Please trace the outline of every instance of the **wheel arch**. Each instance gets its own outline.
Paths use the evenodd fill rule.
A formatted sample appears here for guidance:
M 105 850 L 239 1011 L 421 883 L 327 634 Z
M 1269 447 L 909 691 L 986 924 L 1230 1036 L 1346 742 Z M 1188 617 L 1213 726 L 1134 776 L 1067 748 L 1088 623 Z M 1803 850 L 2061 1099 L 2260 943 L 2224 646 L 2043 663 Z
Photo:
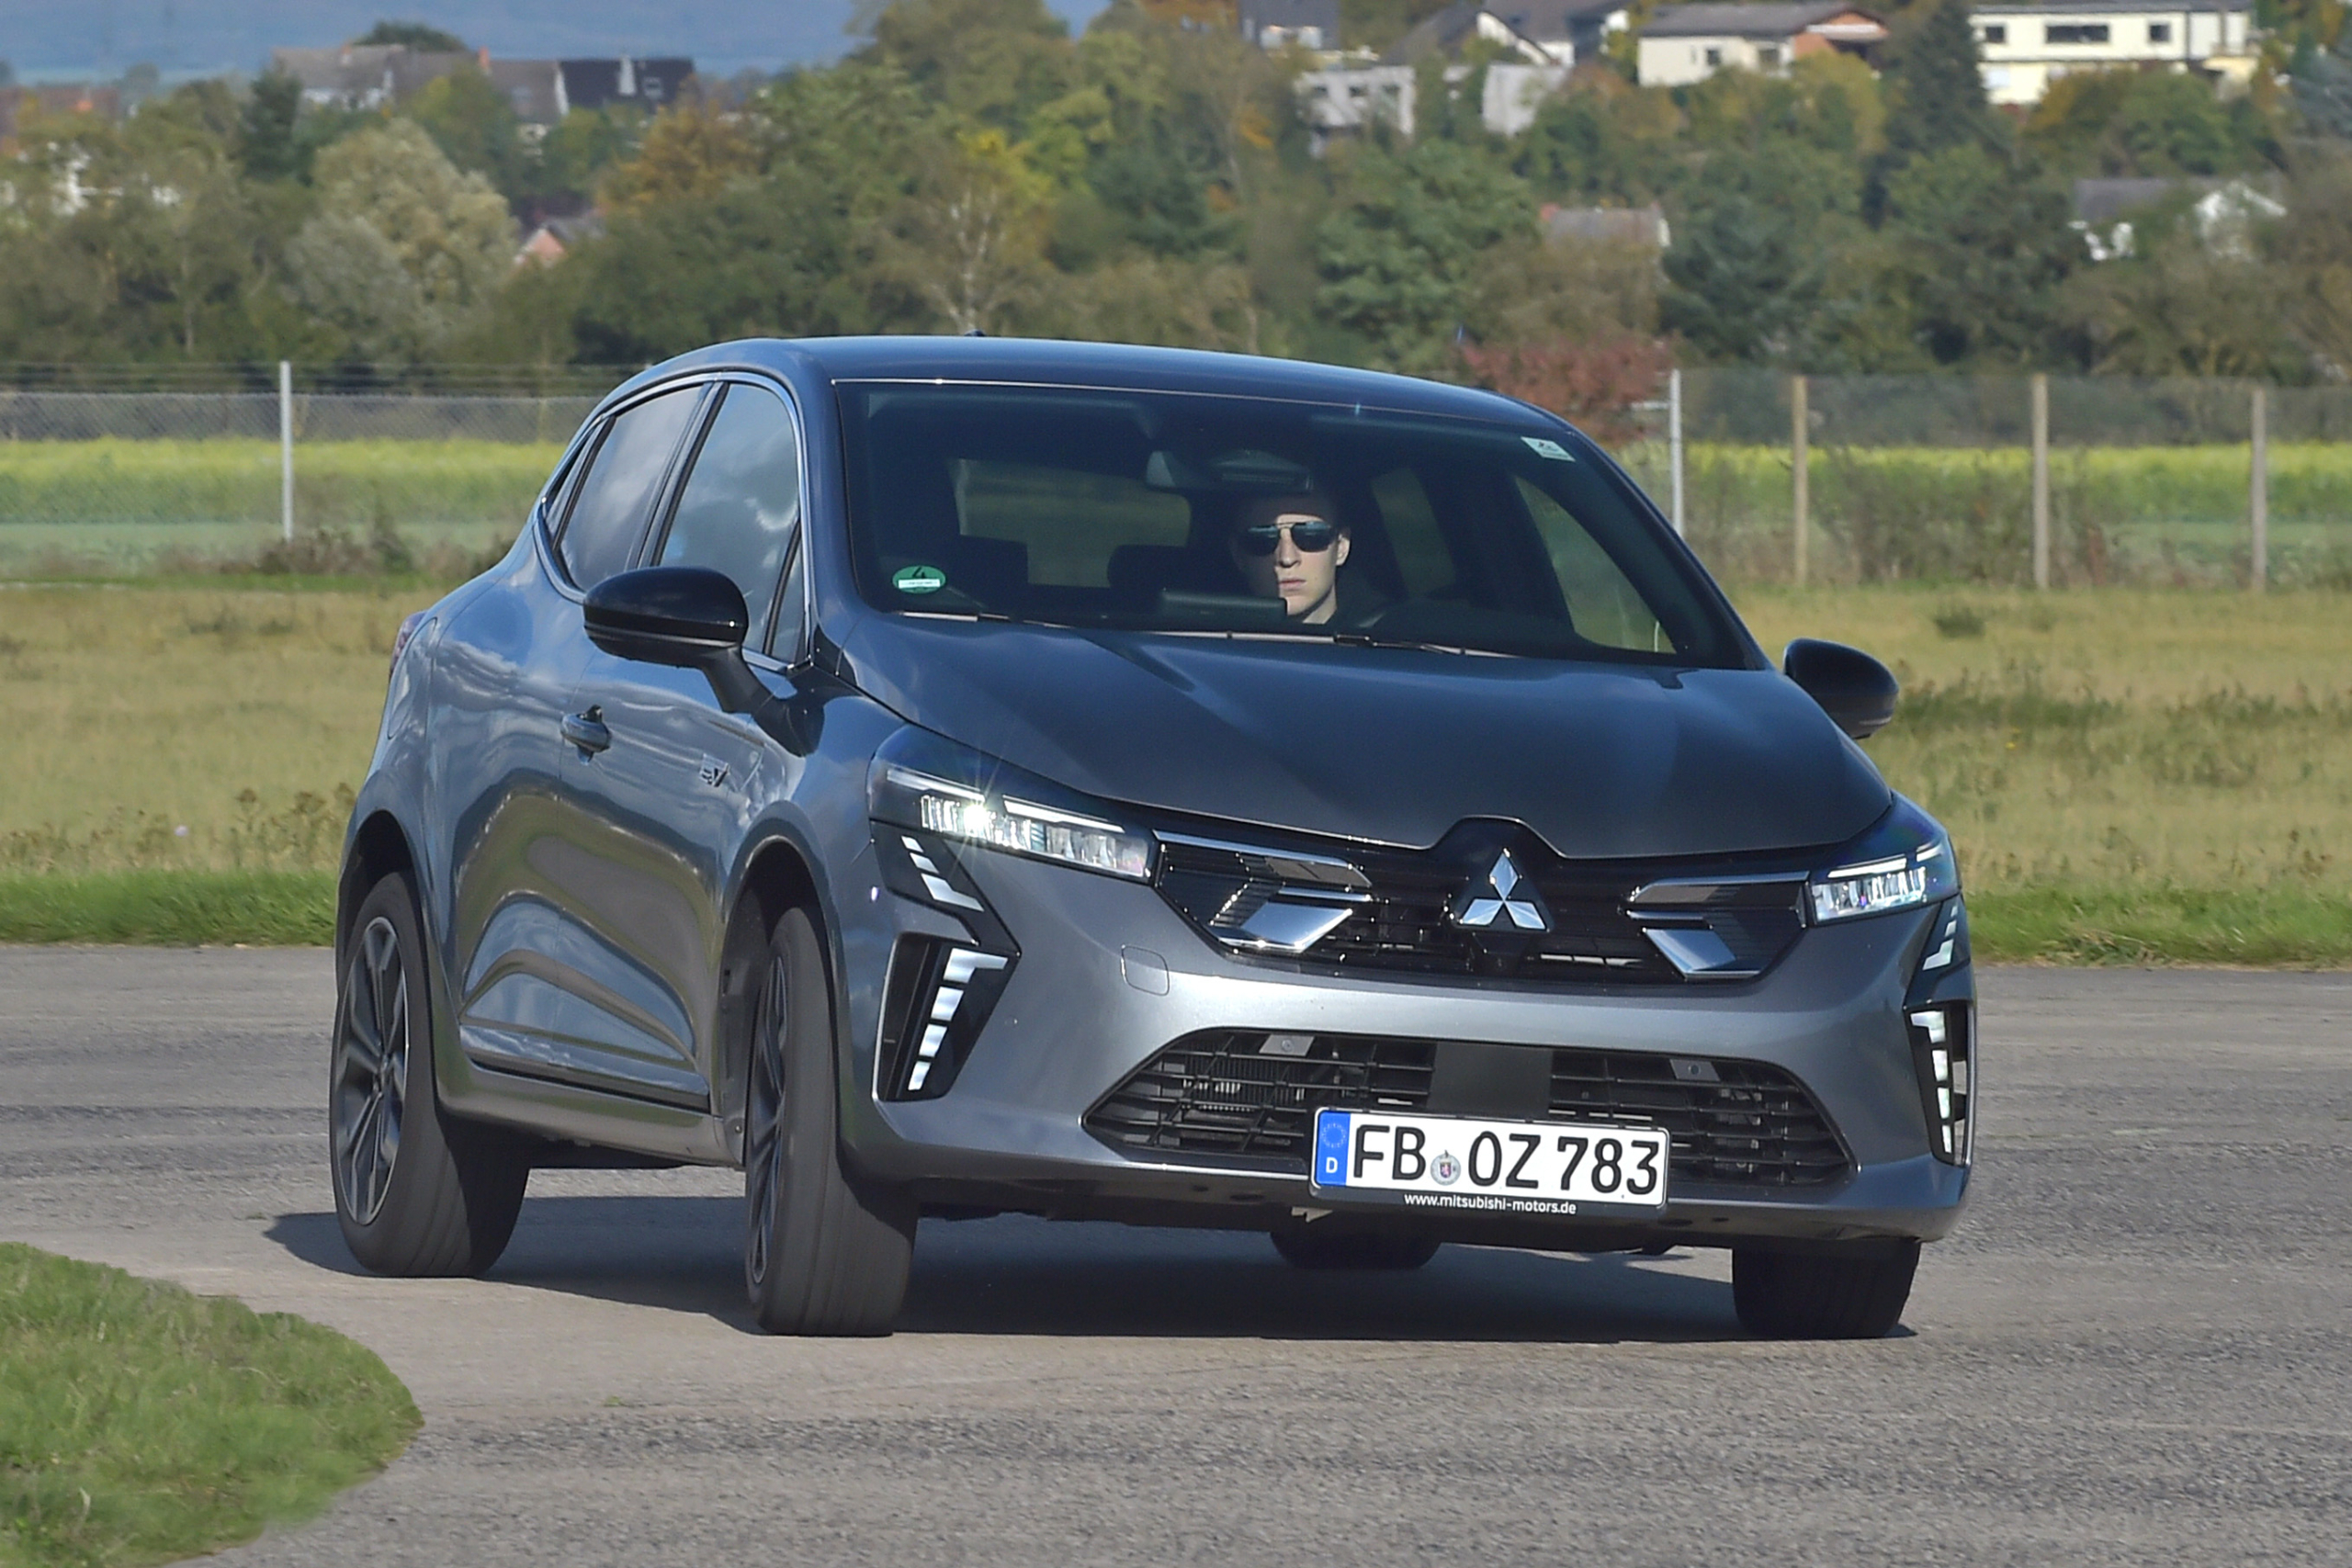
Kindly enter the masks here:
M 729 1141 L 740 1159 L 745 1076 L 759 981 L 773 931 L 786 909 L 805 908 L 815 923 L 837 991 L 840 984 L 837 937 L 808 853 L 797 840 L 779 829 L 754 841 L 737 879 L 721 959 L 718 1050 L 712 1087 Z
M 339 955 L 344 951 L 357 908 L 376 884 L 388 874 L 398 873 L 407 876 L 413 897 L 422 898 L 417 884 L 416 863 L 406 830 L 390 810 L 379 808 L 355 827 L 339 881 L 334 930 L 335 949 Z M 430 949 L 430 935 L 420 931 Z

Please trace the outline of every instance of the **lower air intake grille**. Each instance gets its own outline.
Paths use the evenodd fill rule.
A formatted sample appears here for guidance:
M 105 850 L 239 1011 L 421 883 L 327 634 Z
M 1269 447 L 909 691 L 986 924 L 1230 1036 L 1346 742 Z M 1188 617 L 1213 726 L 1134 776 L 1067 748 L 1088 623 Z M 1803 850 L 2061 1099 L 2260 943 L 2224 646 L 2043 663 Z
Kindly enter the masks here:
M 1117 1147 L 1203 1155 L 1281 1158 L 1306 1172 L 1314 1111 L 1325 1108 L 1416 1111 L 1427 1102 L 1435 1047 L 1430 1043 L 1344 1037 L 1272 1036 L 1257 1032 L 1216 1032 L 1189 1037 L 1163 1050 L 1103 1100 L 1086 1118 L 1089 1132 Z
M 1671 1135 L 1670 1181 L 1763 1188 L 1799 1188 L 1823 1185 L 1844 1177 L 1849 1166 L 1843 1145 L 1807 1090 L 1794 1077 L 1777 1066 L 1738 1060 L 1559 1050 L 1553 1052 L 1549 1112 L 1558 1119 L 1634 1123 L 1664 1127 Z
M 1219 1030 L 1188 1037 L 1164 1049 L 1097 1105 L 1085 1120 L 1089 1132 L 1116 1148 L 1210 1156 L 1272 1159 L 1304 1176 L 1317 1109 L 1426 1111 L 1433 1085 L 1447 1070 L 1448 1043 L 1350 1036 L 1306 1036 Z M 1678 1185 L 1775 1190 L 1819 1187 L 1841 1179 L 1851 1168 L 1843 1144 L 1803 1083 L 1781 1067 L 1740 1060 L 1561 1049 L 1553 1051 L 1545 1101 L 1487 1107 L 1482 1113 L 1502 1119 L 1573 1121 L 1665 1128 L 1671 1136 L 1670 1181 Z

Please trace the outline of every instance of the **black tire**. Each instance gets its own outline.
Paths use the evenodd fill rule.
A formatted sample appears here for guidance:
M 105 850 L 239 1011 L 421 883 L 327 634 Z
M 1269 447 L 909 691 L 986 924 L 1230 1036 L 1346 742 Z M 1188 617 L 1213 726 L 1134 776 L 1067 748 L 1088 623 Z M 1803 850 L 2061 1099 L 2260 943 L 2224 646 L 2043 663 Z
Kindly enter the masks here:
M 1910 1292 L 1919 1255 L 1919 1243 L 1912 1240 L 1894 1252 L 1849 1257 L 1740 1248 L 1733 1251 L 1734 1301 L 1742 1325 L 1758 1337 L 1780 1338 L 1874 1338 L 1885 1336 L 1898 1324 Z
M 1375 1270 L 1408 1271 L 1422 1268 L 1433 1258 L 1441 1244 L 1427 1237 L 1367 1229 L 1335 1226 L 1328 1219 L 1274 1229 L 1271 1234 L 1272 1244 L 1283 1258 L 1296 1268 L 1316 1270 Z
M 341 1231 L 355 1258 L 369 1270 L 399 1277 L 477 1275 L 495 1263 L 513 1233 L 527 1182 L 529 1165 L 501 1134 L 444 1115 L 438 1105 L 433 1065 L 430 985 L 414 899 L 405 877 L 394 873 L 379 880 L 361 901 L 342 953 L 331 1059 L 329 1112 L 331 1177 Z
M 755 1319 L 767 1333 L 815 1336 L 873 1336 L 889 1333 L 907 1291 L 917 1212 L 904 1195 L 853 1180 L 842 1167 L 839 1144 L 832 1000 L 820 943 L 808 913 L 794 908 L 777 921 L 755 1008 L 745 1093 L 746 1283 Z

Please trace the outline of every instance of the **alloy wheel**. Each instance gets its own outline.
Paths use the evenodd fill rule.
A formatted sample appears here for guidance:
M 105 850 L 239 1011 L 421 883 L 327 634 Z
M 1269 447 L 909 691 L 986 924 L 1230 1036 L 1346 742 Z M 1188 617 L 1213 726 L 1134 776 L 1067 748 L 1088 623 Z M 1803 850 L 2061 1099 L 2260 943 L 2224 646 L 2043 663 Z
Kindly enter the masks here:
M 360 932 L 345 978 L 336 1030 L 333 1092 L 333 1156 L 338 1193 L 347 1215 L 358 1224 L 371 1224 L 382 1207 L 398 1156 L 407 1096 L 410 1038 L 408 982 L 394 925 L 379 915 Z

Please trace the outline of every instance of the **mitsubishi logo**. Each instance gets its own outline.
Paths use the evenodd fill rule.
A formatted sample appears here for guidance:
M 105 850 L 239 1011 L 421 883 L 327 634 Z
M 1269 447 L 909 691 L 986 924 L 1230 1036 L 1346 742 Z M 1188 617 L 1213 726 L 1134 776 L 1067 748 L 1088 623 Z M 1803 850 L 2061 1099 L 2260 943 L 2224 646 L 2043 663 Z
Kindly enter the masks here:
M 1450 917 L 1457 926 L 1476 930 L 1492 930 L 1501 925 L 1525 931 L 1544 931 L 1550 929 L 1550 918 L 1535 887 L 1524 881 L 1507 850 L 1500 852 L 1482 882 L 1475 882 L 1454 899 Z

